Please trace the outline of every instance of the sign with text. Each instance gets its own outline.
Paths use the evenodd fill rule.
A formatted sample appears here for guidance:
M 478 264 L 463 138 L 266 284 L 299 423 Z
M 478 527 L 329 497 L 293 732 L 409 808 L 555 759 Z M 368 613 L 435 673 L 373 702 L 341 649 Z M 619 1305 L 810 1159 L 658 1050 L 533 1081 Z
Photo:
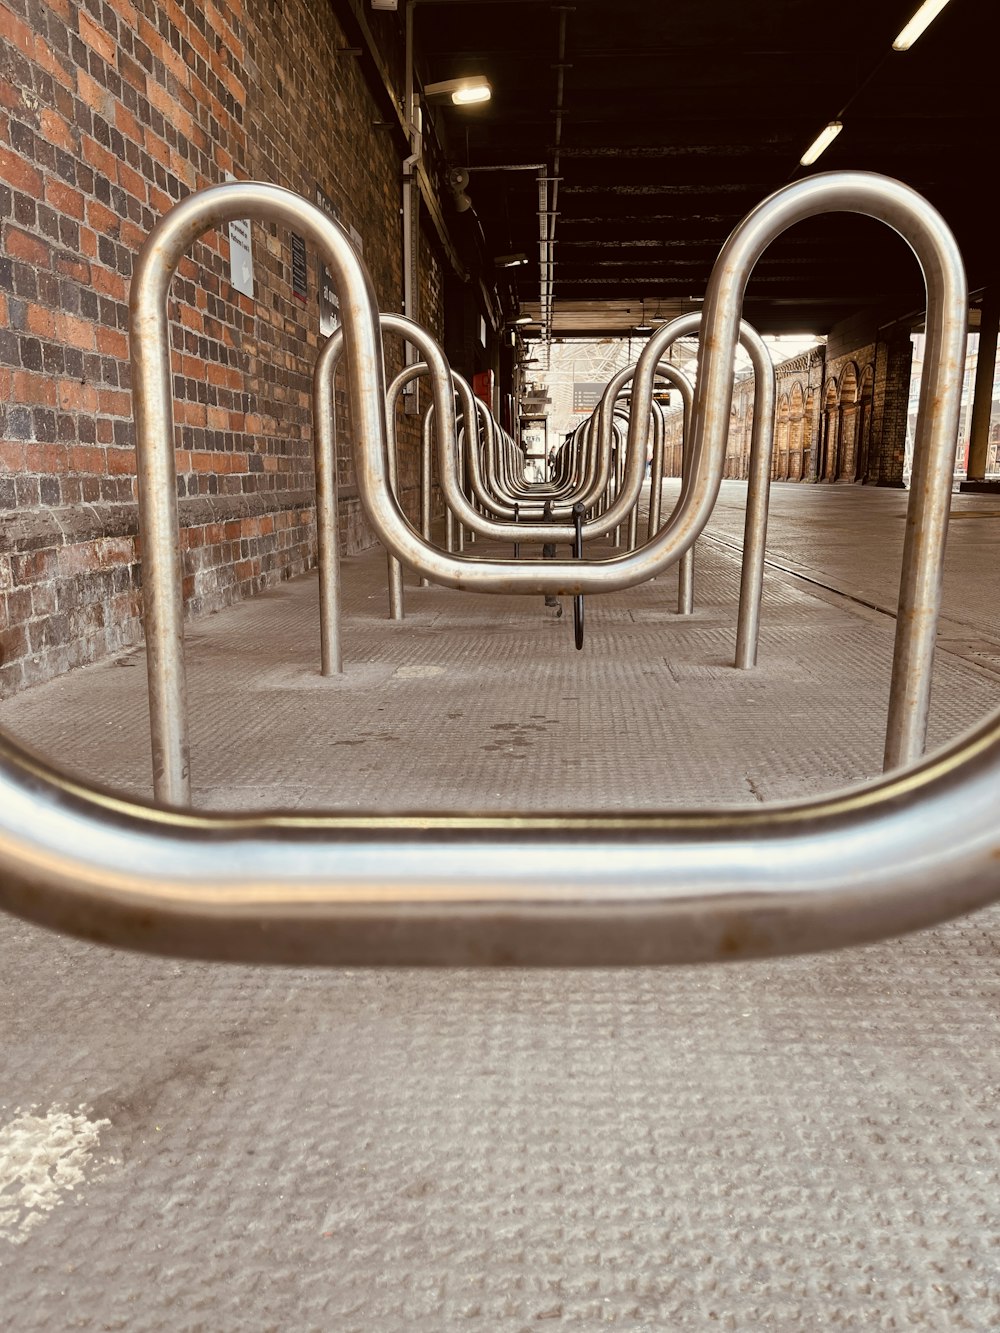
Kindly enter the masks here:
M 577 413 L 590 413 L 599 403 L 606 386 L 599 382 L 593 382 L 575 381 L 573 387 L 573 411 Z
M 319 270 L 320 333 L 328 337 L 334 330 L 339 322 L 339 297 L 333 285 L 331 277 L 325 264 L 321 264 Z M 338 211 L 332 200 L 317 183 L 316 190 L 316 204 L 335 220 L 339 221 Z
M 230 252 L 230 282 L 237 291 L 249 297 L 254 297 L 254 277 L 250 223 L 248 219 L 232 220 L 228 225 L 228 233 Z M 232 173 L 226 172 L 226 181 L 233 181 L 237 178 Z

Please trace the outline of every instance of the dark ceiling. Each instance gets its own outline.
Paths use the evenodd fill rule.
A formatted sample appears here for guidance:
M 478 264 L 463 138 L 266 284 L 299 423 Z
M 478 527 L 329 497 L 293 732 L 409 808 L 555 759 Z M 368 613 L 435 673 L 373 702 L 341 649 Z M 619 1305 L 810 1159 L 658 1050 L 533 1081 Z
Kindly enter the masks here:
M 878 172 L 906 181 L 939 208 L 956 234 L 974 291 L 989 282 L 993 265 L 997 99 L 993 72 L 996 0 L 952 0 L 909 52 L 895 53 L 890 45 L 919 0 L 840 0 L 835 6 L 805 0 L 579 0 L 565 5 L 543 0 L 419 0 L 414 9 L 416 47 L 424 78 L 441 79 L 481 71 L 493 83 L 493 100 L 481 108 L 440 111 L 451 164 L 470 169 L 469 195 L 494 254 L 525 253 L 531 263 L 511 273 L 522 308 L 537 318 L 540 298 L 538 164 L 545 164 L 553 229 L 553 334 L 608 333 L 691 309 L 704 292 L 713 261 L 734 224 L 777 187 L 812 172 L 845 168 Z M 924 290 L 916 263 L 905 243 L 880 222 L 831 213 L 792 228 L 765 253 L 751 277 L 744 314 L 762 333 L 823 332 L 862 306 L 899 314 L 921 308 Z M 845 129 L 813 168 L 800 168 L 797 160 L 821 128 L 839 114 Z

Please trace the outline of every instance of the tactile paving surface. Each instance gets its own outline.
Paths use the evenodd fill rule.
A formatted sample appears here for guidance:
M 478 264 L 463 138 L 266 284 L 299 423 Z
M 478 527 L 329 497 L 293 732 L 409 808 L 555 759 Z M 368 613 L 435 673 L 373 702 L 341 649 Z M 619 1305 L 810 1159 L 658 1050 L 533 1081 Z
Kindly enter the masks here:
M 329 1333 L 620 1327 L 634 1330 L 993 1329 L 1000 1327 L 1000 1080 L 997 965 L 1000 912 L 987 912 L 908 939 L 826 956 L 720 967 L 575 972 L 301 971 L 186 964 L 108 952 L 0 919 L 0 1326 L 14 1330 L 322 1330 Z M 732 669 L 738 567 L 732 553 L 707 541 L 699 547 L 695 617 L 676 617 L 674 577 L 609 599 L 588 598 L 586 650 L 574 652 L 569 610 L 558 620 L 535 599 L 488 598 L 409 587 L 404 625 L 385 620 L 383 558 L 374 553 L 345 562 L 347 673 L 335 682 L 317 676 L 314 577 L 190 626 L 188 650 L 197 803 L 219 807 L 628 808 L 767 800 L 839 787 L 879 772 L 893 620 L 775 573 L 767 578 L 759 669 Z M 0 723 L 92 778 L 148 793 L 144 663 L 139 653 L 75 673 L 0 706 Z M 829 557 L 826 582 L 859 584 L 891 603 L 898 569 L 875 581 L 880 535 L 906 496 L 868 492 L 847 553 L 817 552 L 815 505 L 848 503 L 834 488 L 775 488 L 772 547 L 805 568 Z M 935 677 L 932 743 L 938 745 L 1000 702 L 997 676 L 944 652 Z M 994 589 L 984 586 L 945 608 L 954 623 L 991 642 Z M 725 486 L 715 531 L 728 540 L 742 501 L 741 487 Z

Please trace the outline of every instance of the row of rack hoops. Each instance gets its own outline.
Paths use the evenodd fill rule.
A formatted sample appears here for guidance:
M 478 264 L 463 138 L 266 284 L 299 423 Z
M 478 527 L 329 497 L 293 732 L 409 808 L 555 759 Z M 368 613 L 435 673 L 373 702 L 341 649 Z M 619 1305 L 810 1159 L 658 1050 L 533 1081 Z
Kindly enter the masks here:
M 230 182 L 191 195 L 167 213 L 148 236 L 135 265 L 129 308 L 155 799 L 147 804 L 87 786 L 0 736 L 0 906 L 29 920 L 115 946 L 180 956 L 276 963 L 583 965 L 655 964 L 797 953 L 861 943 L 929 925 L 1000 899 L 1000 844 L 994 815 L 1000 774 L 1000 713 L 931 757 L 923 757 L 964 360 L 967 296 L 963 263 L 948 227 L 926 200 L 898 181 L 867 173 L 833 171 L 796 182 L 769 196 L 737 226 L 716 259 L 702 312 L 673 321 L 651 336 L 636 365 L 617 375 L 544 482 L 525 482 L 519 451 L 425 330 L 400 316 L 379 313 L 365 268 L 345 231 L 319 208 L 286 189 L 258 182 Z M 911 247 L 924 272 L 928 333 L 905 535 L 882 778 L 864 788 L 780 805 L 653 814 L 413 814 L 222 815 L 191 810 L 167 291 L 181 257 L 203 232 L 243 217 L 286 225 L 315 244 L 339 294 L 342 323 L 316 360 L 313 395 L 320 601 L 319 670 L 329 676 L 343 668 L 337 528 L 334 380 L 341 363 L 347 380 L 360 497 L 369 521 L 388 553 L 389 616 L 403 619 L 403 565 L 432 584 L 469 591 L 573 598 L 577 647 L 583 646 L 583 598 L 627 589 L 678 566 L 680 614 L 694 605 L 694 545 L 710 517 L 721 484 L 737 344 L 753 362 L 756 401 L 734 666 L 750 671 L 757 659 L 774 415 L 774 374 L 763 341 L 740 317 L 745 286 L 758 257 L 776 236 L 800 220 L 830 211 L 856 212 L 885 222 Z M 398 503 L 393 423 L 399 394 L 419 375 L 430 383 L 421 444 L 422 520 L 411 526 Z M 683 476 L 678 504 L 665 519 L 658 510 L 664 429 L 653 390 L 664 379 L 679 390 L 685 417 Z M 675 338 L 700 335 L 699 371 L 694 386 L 663 358 Z M 420 358 L 389 386 L 384 379 L 383 337 L 404 337 Z M 444 545 L 431 542 L 433 459 L 447 510 Z M 642 541 L 637 514 L 648 448 L 652 446 L 652 498 Z M 587 555 L 588 542 L 614 534 L 616 554 Z M 511 543 L 511 556 L 481 556 L 476 543 Z

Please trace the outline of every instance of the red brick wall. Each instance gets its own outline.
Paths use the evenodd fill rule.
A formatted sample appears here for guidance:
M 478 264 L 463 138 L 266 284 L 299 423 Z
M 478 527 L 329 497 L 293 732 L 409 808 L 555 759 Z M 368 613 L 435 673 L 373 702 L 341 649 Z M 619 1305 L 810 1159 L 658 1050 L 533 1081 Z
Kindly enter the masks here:
M 357 228 L 382 309 L 400 309 L 399 149 L 384 127 L 359 65 L 327 4 L 296 0 L 138 1 L 0 0 L 0 511 L 5 515 L 0 557 L 0 693 L 6 693 L 140 641 L 140 568 L 136 552 L 135 462 L 129 386 L 127 300 L 134 253 L 154 222 L 175 200 L 232 172 L 288 185 L 314 201 L 317 183 L 333 198 L 343 223 Z M 182 262 L 171 295 L 178 476 L 187 601 L 191 612 L 209 611 L 305 569 L 314 559 L 309 383 L 319 345 L 316 256 L 309 254 L 309 296 L 305 306 L 292 295 L 288 236 L 254 225 L 255 299 L 240 296 L 228 283 L 228 240 L 211 234 Z M 343 546 L 353 550 L 372 541 L 355 495 L 349 420 L 341 416 Z M 440 335 L 440 271 L 425 239 L 422 320 Z M 415 510 L 416 440 L 404 429 L 403 503 Z M 401 351 L 389 345 L 389 374 L 401 363 Z

